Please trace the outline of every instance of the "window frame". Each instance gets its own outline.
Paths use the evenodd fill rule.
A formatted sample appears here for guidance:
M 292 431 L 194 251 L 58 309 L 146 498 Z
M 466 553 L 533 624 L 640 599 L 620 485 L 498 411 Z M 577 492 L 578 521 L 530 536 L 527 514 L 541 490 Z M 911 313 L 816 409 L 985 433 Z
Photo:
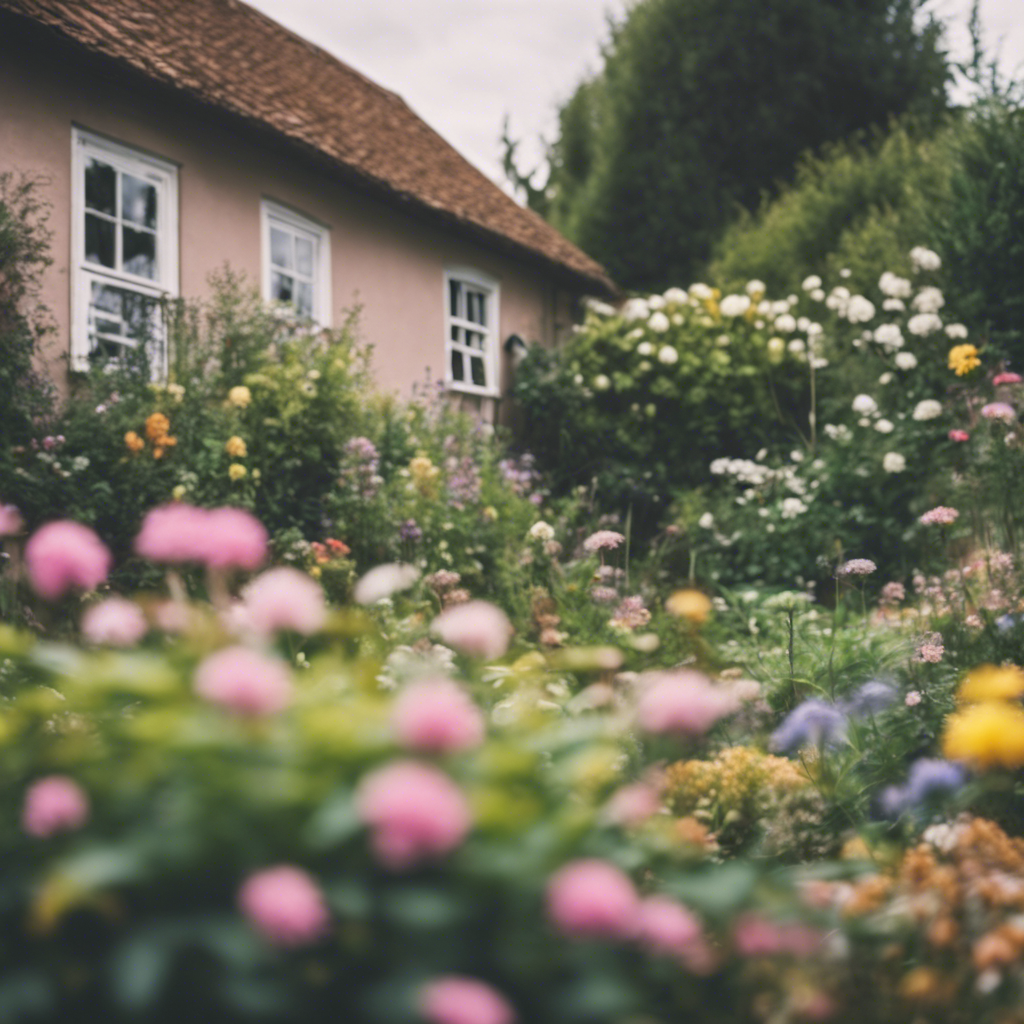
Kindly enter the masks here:
M 445 342 L 444 357 L 446 389 L 483 397 L 500 398 L 500 282 L 495 278 L 471 267 L 454 266 L 445 269 L 443 277 L 443 299 Z M 452 350 L 479 355 L 463 344 L 453 342 L 451 335 L 453 325 L 486 335 L 483 350 L 486 384 L 482 386 L 475 384 L 471 380 L 458 381 L 453 378 L 451 366 Z M 450 306 L 450 289 L 453 282 L 468 285 L 475 290 L 485 293 L 487 303 L 486 326 L 453 315 Z
M 179 296 L 179 250 L 178 165 L 137 148 L 107 138 L 93 131 L 72 125 L 71 194 L 71 301 L 72 309 L 70 351 L 72 371 L 90 370 L 92 348 L 89 337 L 89 317 L 92 283 L 99 282 L 158 300 Z M 85 221 L 86 213 L 85 172 L 89 160 L 94 158 L 112 166 L 116 171 L 144 179 L 157 188 L 156 254 L 158 277 L 154 279 L 88 262 L 85 250 Z M 153 379 L 165 378 L 168 361 L 167 340 L 166 336 L 160 338 L 159 358 L 150 364 Z M 115 251 L 120 251 L 120 230 L 115 233 Z M 120 227 L 123 219 L 119 209 L 113 221 Z M 137 347 L 127 338 L 122 344 L 127 348 Z M 156 334 L 160 336 L 162 325 L 157 325 Z
M 312 320 L 321 328 L 330 328 L 332 324 L 331 271 L 331 240 L 329 227 L 306 216 L 274 200 L 264 197 L 261 201 L 260 215 L 261 233 L 261 293 L 265 303 L 276 301 L 271 294 L 271 284 L 273 269 L 271 261 L 271 228 L 276 221 L 278 226 L 294 234 L 298 232 L 311 237 L 315 244 L 313 290 L 313 307 Z

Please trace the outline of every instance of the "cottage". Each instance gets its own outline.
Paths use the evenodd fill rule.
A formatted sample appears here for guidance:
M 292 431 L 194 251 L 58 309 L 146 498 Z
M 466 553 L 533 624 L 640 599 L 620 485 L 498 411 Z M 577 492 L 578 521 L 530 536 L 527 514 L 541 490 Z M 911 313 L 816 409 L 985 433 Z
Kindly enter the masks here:
M 615 288 L 601 267 L 481 174 L 412 112 L 401 98 L 237 0 L 0 0 L 0 169 L 39 173 L 47 177 L 55 258 L 42 297 L 60 327 L 44 357 L 49 374 L 60 384 L 100 354 L 115 355 L 145 334 L 160 296 L 203 297 L 210 273 L 227 264 L 260 286 L 265 299 L 285 301 L 323 325 L 337 323 L 342 310 L 359 304 L 365 336 L 376 345 L 376 375 L 381 387 L 407 392 L 427 368 L 464 402 L 492 420 L 508 383 L 510 337 L 551 345 L 570 325 L 582 294 L 610 295 Z M 152 357 L 157 367 L 167 357 L 158 338 Z

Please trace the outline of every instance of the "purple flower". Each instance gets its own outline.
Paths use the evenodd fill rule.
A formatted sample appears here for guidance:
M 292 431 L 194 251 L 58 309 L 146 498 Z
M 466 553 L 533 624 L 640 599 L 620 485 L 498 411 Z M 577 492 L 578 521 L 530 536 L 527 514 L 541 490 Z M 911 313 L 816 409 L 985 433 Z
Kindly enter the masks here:
M 839 707 L 820 699 L 814 698 L 805 701 L 790 712 L 773 734 L 771 740 L 772 746 L 782 752 L 808 745 L 818 746 L 835 745 L 845 739 L 847 717 Z
M 839 567 L 836 572 L 836 576 L 863 575 L 867 575 L 875 571 L 877 567 L 875 563 L 869 559 L 858 558 L 849 560 Z
M 858 716 L 874 715 L 882 711 L 894 703 L 897 697 L 897 692 L 894 686 L 888 683 L 880 681 L 869 681 L 861 686 L 852 696 L 848 703 L 848 708 L 851 715 Z
M 965 783 L 967 775 L 965 769 L 957 763 L 935 758 L 921 758 L 912 763 L 905 786 L 889 786 L 883 792 L 880 799 L 880 808 L 887 818 L 895 818 L 909 809 L 919 806 L 935 795 L 955 791 Z
M 584 550 L 588 553 L 593 553 L 604 550 L 613 550 L 619 547 L 625 540 L 624 535 L 618 532 L 609 530 L 599 530 L 586 538 L 583 543 Z
M 416 542 L 422 539 L 423 533 L 414 519 L 410 518 L 400 525 L 399 532 L 401 541 Z

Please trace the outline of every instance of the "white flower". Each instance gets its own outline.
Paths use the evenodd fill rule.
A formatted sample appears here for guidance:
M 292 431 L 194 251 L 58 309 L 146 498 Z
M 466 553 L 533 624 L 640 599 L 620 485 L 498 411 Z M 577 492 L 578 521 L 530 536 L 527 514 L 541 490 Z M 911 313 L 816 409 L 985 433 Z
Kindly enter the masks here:
M 648 323 L 650 329 L 658 333 L 664 333 L 670 328 L 670 322 L 667 316 L 663 313 L 659 311 L 651 314 Z
M 895 357 L 895 363 L 898 368 L 902 370 L 910 370 L 916 368 L 918 362 L 915 355 L 910 352 L 898 352 Z
M 749 310 L 751 303 L 749 295 L 740 295 L 732 294 L 724 297 L 721 301 L 720 306 L 720 310 L 723 316 L 734 317 L 742 316 Z
M 672 287 L 665 291 L 663 296 L 667 303 L 685 304 L 689 297 L 686 291 L 677 287 Z
M 637 352 L 640 356 L 647 357 L 654 353 L 654 347 L 649 341 L 645 341 L 637 346 Z
M 799 463 L 804 460 L 804 455 L 801 451 L 797 450 L 793 450 L 790 454 L 790 458 L 792 462 Z
M 782 499 L 780 512 L 782 519 L 792 519 L 801 514 L 807 511 L 808 506 L 799 498 L 791 497 Z
M 813 301 L 820 302 L 824 301 L 826 296 L 824 290 L 820 288 L 816 288 L 810 292 L 810 297 Z
M 950 324 L 945 327 L 945 332 L 950 339 L 959 340 L 968 338 L 968 330 L 965 325 L 957 323 L 958 324 Z
M 797 321 L 792 315 L 786 312 L 776 318 L 774 323 L 775 329 L 781 333 L 786 334 L 792 333 L 797 328 Z
M 677 362 L 679 357 L 676 349 L 670 345 L 665 345 L 660 348 L 657 355 L 658 361 L 666 365 L 671 365 Z
M 880 375 L 879 380 L 879 384 L 884 385 L 890 384 L 893 379 L 893 374 L 888 371 Z
M 613 316 L 615 312 L 614 308 L 608 304 L 595 298 L 589 297 L 584 300 L 584 306 L 590 311 L 601 316 Z
M 769 312 L 771 316 L 776 317 L 786 314 L 790 311 L 790 306 L 791 304 L 787 298 L 770 303 Z
M 604 391 L 609 389 L 611 385 L 610 379 L 605 374 L 599 374 L 594 379 L 592 383 L 593 388 L 597 391 Z
M 727 334 L 721 334 L 716 339 L 716 346 L 722 348 L 729 347 L 731 340 Z
M 633 298 L 626 301 L 622 308 L 621 313 L 624 319 L 628 321 L 642 319 L 646 319 L 650 314 L 649 308 L 645 300 L 641 298 Z
M 852 271 L 848 268 L 844 268 L 839 271 L 840 277 L 845 279 L 851 277 Z
M 884 434 L 890 434 L 894 429 L 894 424 L 890 421 L 884 418 L 878 420 L 874 425 L 875 430 Z
M 941 268 L 941 259 L 936 253 L 922 246 L 917 246 L 911 250 L 910 257 L 912 264 L 917 271 L 935 271 Z
M 676 313 L 671 316 L 671 323 L 676 326 L 682 326 L 685 321 L 683 315 L 680 313 Z
M 932 286 L 928 286 L 921 289 L 911 302 L 912 307 L 920 313 L 937 313 L 945 304 L 945 299 L 940 289 Z
M 881 275 L 878 285 L 880 291 L 888 297 L 901 299 L 910 297 L 912 286 L 910 280 L 898 276 L 892 272 L 886 271 Z
M 851 298 L 847 306 L 845 315 L 851 323 L 865 323 L 871 320 L 875 315 L 875 305 L 862 295 L 856 295 Z
M 806 349 L 806 345 L 804 341 L 798 338 L 799 339 L 794 339 L 789 342 L 788 347 L 789 351 L 795 354 L 803 353 Z
M 690 286 L 689 291 L 690 297 L 699 301 L 707 300 L 713 297 L 713 291 L 709 286 L 703 283 L 695 283 Z
M 889 452 L 884 455 L 882 465 L 884 471 L 888 473 L 898 473 L 904 471 L 906 467 L 906 460 L 903 455 L 895 452 Z
M 407 589 L 413 585 L 420 575 L 419 570 L 412 565 L 395 563 L 389 563 L 372 568 L 356 582 L 352 596 L 357 604 L 373 604 L 398 591 Z
M 882 307 L 884 311 L 888 312 L 901 311 L 905 311 L 906 307 L 905 303 L 900 298 L 888 298 L 883 302 Z
M 807 327 L 806 332 L 809 338 L 813 339 L 823 334 L 823 328 L 820 323 L 812 322 Z
M 648 306 L 651 310 L 659 310 L 663 308 L 665 304 L 665 299 L 660 294 L 652 294 L 646 298 Z
M 866 394 L 858 394 L 852 402 L 852 410 L 862 415 L 869 415 L 877 411 L 878 407 L 876 401 L 870 396 Z
M 714 518 L 711 512 L 706 512 L 698 519 L 698 526 L 703 529 L 711 529 L 714 525 Z
M 836 286 L 828 296 L 825 303 L 828 309 L 835 311 L 840 316 L 844 316 L 851 294 L 849 290 L 843 286 Z
M 912 418 L 916 421 L 928 421 L 939 417 L 942 413 L 942 408 L 941 403 L 933 399 L 927 399 L 919 402 L 913 411 Z
M 630 340 L 638 340 L 644 336 L 644 331 L 642 327 L 636 327 L 629 331 L 626 337 Z
M 555 535 L 555 530 L 551 525 L 542 520 L 534 524 L 528 532 L 528 536 L 532 539 L 546 542 L 554 539 Z
M 786 348 L 784 340 L 778 337 L 773 337 L 768 340 L 766 348 L 770 357 L 779 358 L 784 355 Z
M 908 331 L 916 336 L 926 336 L 942 329 L 942 321 L 935 313 L 920 313 L 910 318 L 908 322 L 907 327 Z
M 852 434 L 848 427 L 842 425 L 826 424 L 823 429 L 825 433 L 830 439 L 843 442 L 850 440 L 852 438 Z
M 893 350 L 899 349 L 903 346 L 904 340 L 899 326 L 895 324 L 884 324 L 877 328 L 873 334 L 874 341 L 888 349 Z
M 766 291 L 766 287 L 763 281 L 754 279 L 747 282 L 745 289 L 748 295 L 752 297 L 758 295 L 763 295 Z
M 811 275 L 804 280 L 801 287 L 805 291 L 813 291 L 821 288 L 822 280 L 818 275 Z

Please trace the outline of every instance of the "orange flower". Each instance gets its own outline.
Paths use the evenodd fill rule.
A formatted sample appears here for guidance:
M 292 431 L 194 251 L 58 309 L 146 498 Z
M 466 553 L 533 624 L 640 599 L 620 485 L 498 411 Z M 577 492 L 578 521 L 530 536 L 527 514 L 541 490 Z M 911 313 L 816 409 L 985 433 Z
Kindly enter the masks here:
M 136 453 L 142 450 L 145 446 L 145 442 L 135 431 L 129 431 L 124 436 L 124 441 L 126 446 L 132 453 Z
M 163 413 L 153 413 L 147 418 L 146 422 L 145 431 L 147 438 L 156 443 L 169 432 L 170 424 L 168 419 Z

